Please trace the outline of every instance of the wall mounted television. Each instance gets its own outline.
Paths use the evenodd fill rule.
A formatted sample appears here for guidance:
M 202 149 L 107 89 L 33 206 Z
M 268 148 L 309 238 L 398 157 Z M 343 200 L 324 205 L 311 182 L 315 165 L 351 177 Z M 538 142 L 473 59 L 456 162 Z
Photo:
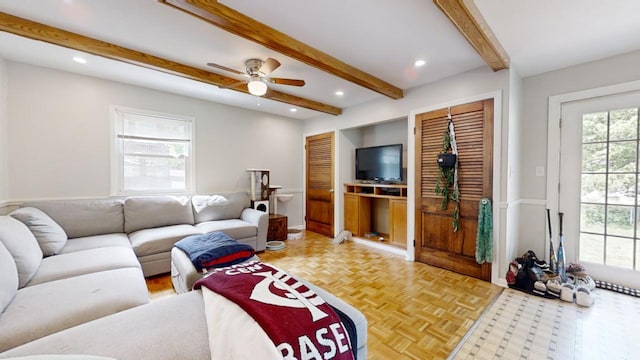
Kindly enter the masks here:
M 394 144 L 390 145 L 376 146 L 370 147 L 356 148 L 355 153 L 355 166 L 356 180 L 370 181 L 390 183 L 398 183 L 403 181 L 402 144 Z

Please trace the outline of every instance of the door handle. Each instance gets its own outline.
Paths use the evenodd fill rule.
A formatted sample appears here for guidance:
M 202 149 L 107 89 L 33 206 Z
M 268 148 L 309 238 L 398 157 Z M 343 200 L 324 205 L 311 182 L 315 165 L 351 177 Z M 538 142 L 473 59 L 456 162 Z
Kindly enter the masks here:
M 334 193 L 334 189 L 329 189 L 329 193 Z

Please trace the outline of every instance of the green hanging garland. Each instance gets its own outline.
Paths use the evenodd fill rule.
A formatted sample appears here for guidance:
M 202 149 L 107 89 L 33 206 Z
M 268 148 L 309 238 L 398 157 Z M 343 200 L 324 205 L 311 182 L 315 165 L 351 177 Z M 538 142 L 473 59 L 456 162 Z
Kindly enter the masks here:
M 455 201 L 455 207 L 452 216 L 453 231 L 456 232 L 459 230 L 459 200 L 460 194 L 458 189 L 455 185 L 455 173 L 457 165 L 455 167 L 445 168 L 438 166 L 440 173 L 436 183 L 435 190 L 435 194 L 442 196 L 441 209 L 446 210 L 450 201 Z M 440 153 L 448 153 L 451 147 L 451 139 L 448 125 L 443 138 L 443 151 Z

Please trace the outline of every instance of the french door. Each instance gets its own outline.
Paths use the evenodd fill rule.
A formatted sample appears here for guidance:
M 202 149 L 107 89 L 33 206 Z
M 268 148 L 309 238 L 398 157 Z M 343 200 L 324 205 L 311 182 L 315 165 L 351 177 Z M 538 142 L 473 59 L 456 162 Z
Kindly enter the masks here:
M 562 104 L 560 139 L 560 158 L 559 211 L 565 212 L 565 244 L 568 261 L 577 261 L 583 264 L 594 278 L 640 289 L 640 240 L 639 215 L 640 201 L 638 194 L 639 189 L 640 123 L 637 118 L 640 106 L 640 93 L 636 92 Z

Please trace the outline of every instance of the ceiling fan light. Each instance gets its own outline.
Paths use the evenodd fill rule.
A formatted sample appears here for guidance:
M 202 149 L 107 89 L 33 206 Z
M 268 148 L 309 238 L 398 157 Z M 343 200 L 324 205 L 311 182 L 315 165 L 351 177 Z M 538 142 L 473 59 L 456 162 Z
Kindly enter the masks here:
M 267 84 L 262 81 L 258 80 L 252 80 L 247 84 L 249 93 L 256 96 L 262 96 L 266 94 L 267 90 L 268 89 Z

